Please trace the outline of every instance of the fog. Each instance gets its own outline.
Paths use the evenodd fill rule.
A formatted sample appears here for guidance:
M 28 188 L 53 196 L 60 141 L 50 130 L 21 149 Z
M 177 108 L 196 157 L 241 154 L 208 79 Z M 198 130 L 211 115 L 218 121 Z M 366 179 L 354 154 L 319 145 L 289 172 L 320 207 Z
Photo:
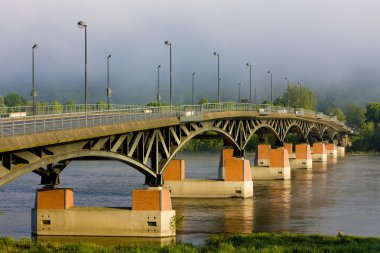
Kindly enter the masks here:
M 163 101 L 169 102 L 169 48 L 163 44 L 168 39 L 172 44 L 173 82 L 173 104 L 191 103 L 191 77 L 193 72 L 197 73 L 195 81 L 195 93 L 196 101 L 203 97 L 217 100 L 217 59 L 213 54 L 214 50 L 220 54 L 221 96 L 223 101 L 238 99 L 238 83 L 242 82 L 242 97 L 249 97 L 249 70 L 245 64 L 252 63 L 252 85 L 257 91 L 258 103 L 268 97 L 270 81 L 267 71 L 271 70 L 273 74 L 273 97 L 280 96 L 286 87 L 285 76 L 295 83 L 299 82 L 322 95 L 341 101 L 364 104 L 371 100 L 379 101 L 380 89 L 380 34 L 378 29 L 380 22 L 380 2 L 375 0 L 286 0 L 206 0 L 139 0 L 77 1 L 26 0 L 22 1 L 2 0 L 0 4 L 0 96 L 12 92 L 20 93 L 29 99 L 32 81 L 32 47 L 36 42 L 40 46 L 35 52 L 35 76 L 36 88 L 39 100 L 64 100 L 73 99 L 80 104 L 84 101 L 84 30 L 77 28 L 77 22 L 82 19 L 87 24 L 88 44 L 88 74 L 89 102 L 93 103 L 100 99 L 106 99 L 106 56 L 111 53 L 110 68 L 110 80 L 113 93 L 112 102 L 123 104 L 144 104 L 156 99 L 157 85 L 157 66 L 162 65 L 160 72 L 160 88 Z

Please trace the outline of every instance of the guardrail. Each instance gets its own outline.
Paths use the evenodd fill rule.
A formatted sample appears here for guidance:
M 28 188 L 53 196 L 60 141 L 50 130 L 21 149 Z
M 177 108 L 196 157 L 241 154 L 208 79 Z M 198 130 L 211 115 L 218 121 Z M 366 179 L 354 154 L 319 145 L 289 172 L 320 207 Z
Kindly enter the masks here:
M 246 103 L 226 102 L 222 103 L 210 103 L 199 105 L 164 106 L 158 107 L 119 105 L 119 109 L 107 110 L 101 108 L 97 112 L 95 107 L 90 107 L 94 110 L 85 112 L 81 111 L 74 111 L 83 108 L 80 104 L 72 110 L 63 111 L 54 114 L 54 110 L 45 110 L 43 114 L 31 116 L 27 112 L 27 116 L 0 118 L 0 138 L 4 137 L 69 129 L 130 122 L 134 121 L 161 118 L 174 117 L 179 117 L 181 121 L 192 121 L 201 120 L 204 113 L 229 111 L 257 111 L 261 116 L 273 113 L 293 113 L 298 116 L 314 117 L 320 119 L 333 122 L 349 130 L 345 125 L 338 121 L 336 118 L 309 110 L 298 108 L 291 108 L 267 105 Z

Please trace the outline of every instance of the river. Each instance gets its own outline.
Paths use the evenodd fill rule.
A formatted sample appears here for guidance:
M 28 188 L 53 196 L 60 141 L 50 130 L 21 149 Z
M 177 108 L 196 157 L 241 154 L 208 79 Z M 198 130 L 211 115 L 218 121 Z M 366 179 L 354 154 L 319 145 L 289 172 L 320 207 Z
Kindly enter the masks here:
M 287 181 L 254 181 L 254 197 L 249 199 L 172 199 L 172 206 L 184 218 L 177 229 L 177 240 L 201 244 L 213 233 L 240 233 L 282 231 L 301 233 L 310 233 L 335 234 L 339 231 L 348 234 L 367 236 L 380 236 L 380 156 L 348 156 L 330 162 L 326 166 L 314 163 L 312 170 L 292 170 L 292 179 Z M 61 174 L 61 187 L 73 187 L 75 194 L 75 205 L 88 206 L 96 205 L 107 206 L 131 206 L 131 190 L 143 186 L 144 176 L 130 167 L 115 161 L 92 161 L 73 161 Z M 35 190 L 40 187 L 40 176 L 30 173 L 0 188 L 0 236 L 30 237 L 30 210 L 34 204 Z M 214 153 L 181 153 L 177 158 L 186 159 L 186 178 L 216 178 L 220 154 Z

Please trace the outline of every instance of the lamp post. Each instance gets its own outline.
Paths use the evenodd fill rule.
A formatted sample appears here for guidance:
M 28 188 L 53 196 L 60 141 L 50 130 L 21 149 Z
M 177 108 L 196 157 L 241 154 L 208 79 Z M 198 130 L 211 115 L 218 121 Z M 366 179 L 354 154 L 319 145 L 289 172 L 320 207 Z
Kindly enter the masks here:
M 273 91 L 272 86 L 273 88 L 272 83 L 272 73 L 269 69 L 268 74 L 270 74 L 270 101 L 272 106 L 273 100 L 272 93 Z
M 171 45 L 172 45 L 169 41 L 165 41 L 164 44 L 167 46 L 169 46 L 170 52 L 170 106 L 172 106 L 172 52 Z
M 194 105 L 194 84 L 196 72 L 193 72 L 192 75 L 192 105 Z
M 157 68 L 157 106 L 160 106 L 160 71 L 161 65 L 158 65 Z
M 220 68 L 219 53 L 215 52 L 213 53 L 216 57 L 217 55 L 217 69 L 218 81 L 217 83 L 218 87 L 217 94 L 218 102 L 220 102 L 220 79 L 221 81 L 220 76 Z
M 301 107 L 301 86 L 300 82 L 298 82 L 299 88 L 299 105 L 297 106 Z
M 283 79 L 287 80 L 287 89 L 288 93 L 287 91 L 288 95 L 288 107 L 290 107 L 290 88 L 289 84 L 290 80 L 286 77 Z
M 37 96 L 37 93 L 35 89 L 35 75 L 34 58 L 34 50 L 38 48 L 38 44 L 34 44 L 32 47 L 32 89 L 31 94 L 33 102 L 33 115 L 37 114 L 36 113 L 35 97 Z
M 242 83 L 240 81 L 238 84 L 238 100 L 239 104 L 241 100 L 241 87 Z
M 250 86 L 249 99 L 252 104 L 252 85 L 251 80 L 252 80 L 251 76 L 252 77 L 251 73 L 252 65 L 248 63 L 246 63 L 246 66 L 250 67 L 249 68 L 249 80 Z
M 84 27 L 85 33 L 85 112 L 87 112 L 87 26 L 84 21 L 79 21 L 77 24 L 80 29 L 83 29 Z
M 108 110 L 110 110 L 110 99 L 112 95 L 112 92 L 110 87 L 109 70 L 109 61 L 111 57 L 110 53 L 107 57 L 107 102 Z

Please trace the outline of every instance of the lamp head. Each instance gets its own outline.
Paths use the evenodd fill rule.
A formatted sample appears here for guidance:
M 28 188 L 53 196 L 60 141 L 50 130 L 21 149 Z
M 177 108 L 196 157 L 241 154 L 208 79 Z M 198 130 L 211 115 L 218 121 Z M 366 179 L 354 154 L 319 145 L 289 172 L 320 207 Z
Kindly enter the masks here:
M 164 44 L 168 46 L 171 46 L 171 43 L 169 41 L 165 41 Z
M 158 65 L 157 69 L 160 69 L 161 67 L 161 65 Z
M 77 24 L 80 29 L 86 28 L 87 26 L 84 21 L 79 21 Z
M 192 76 L 193 74 L 193 76 L 197 74 L 196 72 L 193 72 Z
M 107 59 L 111 58 L 111 54 L 110 53 L 107 57 Z
M 270 74 L 272 72 L 268 70 L 268 72 L 266 73 Z
M 251 66 L 249 63 L 246 63 L 246 66 L 252 67 Z
M 216 52 L 212 53 L 216 56 L 216 55 L 220 55 Z
M 34 44 L 32 48 L 32 49 L 36 49 L 40 46 L 38 44 Z
M 283 79 L 288 80 L 288 78 L 286 77 Z

